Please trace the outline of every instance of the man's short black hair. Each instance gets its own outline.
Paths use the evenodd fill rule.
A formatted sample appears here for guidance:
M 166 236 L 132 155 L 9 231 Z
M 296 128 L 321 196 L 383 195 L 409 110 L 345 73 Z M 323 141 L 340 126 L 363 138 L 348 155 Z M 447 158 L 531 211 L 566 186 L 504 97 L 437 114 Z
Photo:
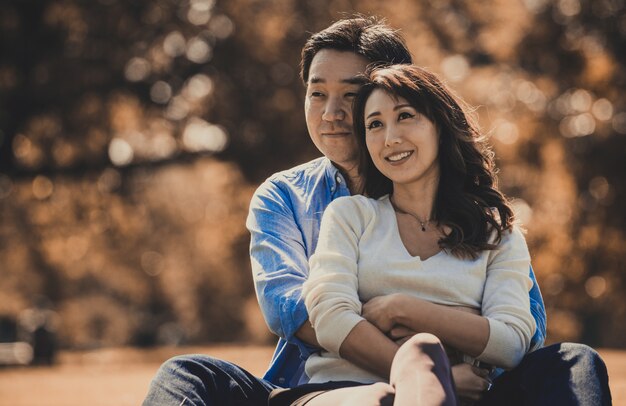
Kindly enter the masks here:
M 303 47 L 301 57 L 301 70 L 300 74 L 305 85 L 308 80 L 310 66 L 315 55 L 322 49 L 329 49 L 352 52 L 365 58 L 372 63 L 391 64 L 407 64 L 413 62 L 404 40 L 397 30 L 392 29 L 381 20 L 375 17 L 358 16 L 337 21 L 327 28 L 311 36 Z

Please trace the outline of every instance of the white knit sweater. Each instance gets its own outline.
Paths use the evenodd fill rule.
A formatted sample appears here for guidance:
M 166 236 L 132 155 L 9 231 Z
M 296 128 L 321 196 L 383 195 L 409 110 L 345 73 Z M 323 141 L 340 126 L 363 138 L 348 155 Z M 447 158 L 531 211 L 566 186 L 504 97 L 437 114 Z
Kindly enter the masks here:
M 529 309 L 529 290 L 532 285 L 529 275 L 530 257 L 524 237 L 518 228 L 504 233 L 497 249 L 484 251 L 474 260 L 460 259 L 443 251 L 425 260 L 410 255 L 401 241 L 394 211 L 387 196 L 375 200 L 360 196 L 338 198 L 330 204 L 324 213 L 316 252 L 310 259 L 310 274 L 302 289 L 307 308 L 320 345 L 327 350 L 312 355 L 307 361 L 305 370 L 311 382 L 324 382 L 334 380 L 353 380 L 363 382 L 375 382 L 384 380 L 338 357 L 340 346 L 351 330 L 361 321 L 361 303 L 374 297 L 394 293 L 408 294 L 437 304 L 478 308 L 489 321 L 490 333 L 486 347 L 477 359 L 499 367 L 513 368 L 527 351 L 536 325 Z

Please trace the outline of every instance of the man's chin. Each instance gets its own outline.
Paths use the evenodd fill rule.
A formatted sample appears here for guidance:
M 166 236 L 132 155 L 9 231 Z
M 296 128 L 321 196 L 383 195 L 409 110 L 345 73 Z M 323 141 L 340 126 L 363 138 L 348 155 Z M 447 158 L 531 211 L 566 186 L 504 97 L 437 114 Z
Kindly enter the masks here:
M 329 140 L 338 139 L 345 139 L 352 138 L 353 136 L 351 132 L 340 132 L 336 133 L 332 133 L 322 134 L 323 139 L 331 139 Z

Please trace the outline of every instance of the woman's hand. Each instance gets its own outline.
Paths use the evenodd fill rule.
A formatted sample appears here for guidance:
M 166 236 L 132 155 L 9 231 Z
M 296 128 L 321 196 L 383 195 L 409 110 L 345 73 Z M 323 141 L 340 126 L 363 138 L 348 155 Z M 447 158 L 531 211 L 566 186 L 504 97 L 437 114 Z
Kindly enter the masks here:
M 468 364 L 463 363 L 451 367 L 451 370 L 458 395 L 460 399 L 475 401 L 479 401 L 490 386 L 491 383 L 488 377 L 488 370 L 474 367 Z
M 395 325 L 389 332 L 387 335 L 399 346 L 400 346 L 410 339 L 412 337 L 418 333 L 404 326 L 400 325 Z
M 399 307 L 402 300 L 403 294 L 391 294 L 389 295 L 374 297 L 362 305 L 362 316 L 368 321 L 384 333 L 388 334 L 395 324 L 395 315 L 394 311 Z

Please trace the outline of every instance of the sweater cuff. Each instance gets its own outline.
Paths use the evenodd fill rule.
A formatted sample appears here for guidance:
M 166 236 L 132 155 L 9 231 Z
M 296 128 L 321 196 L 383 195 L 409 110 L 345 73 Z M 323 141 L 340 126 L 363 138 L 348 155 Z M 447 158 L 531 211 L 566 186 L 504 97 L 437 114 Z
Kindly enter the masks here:
M 361 316 L 352 312 L 346 312 L 336 316 L 333 320 L 332 326 L 328 326 L 327 328 L 321 328 L 322 332 L 316 331 L 318 340 L 321 346 L 328 351 L 339 355 L 339 350 L 345 339 L 356 325 L 365 319 Z
M 501 366 L 507 369 L 512 369 L 522 360 L 525 351 L 517 347 L 514 342 L 514 338 L 511 336 L 510 327 L 500 321 L 489 318 L 487 318 L 490 328 L 489 339 L 482 353 L 476 358 L 489 364 Z

